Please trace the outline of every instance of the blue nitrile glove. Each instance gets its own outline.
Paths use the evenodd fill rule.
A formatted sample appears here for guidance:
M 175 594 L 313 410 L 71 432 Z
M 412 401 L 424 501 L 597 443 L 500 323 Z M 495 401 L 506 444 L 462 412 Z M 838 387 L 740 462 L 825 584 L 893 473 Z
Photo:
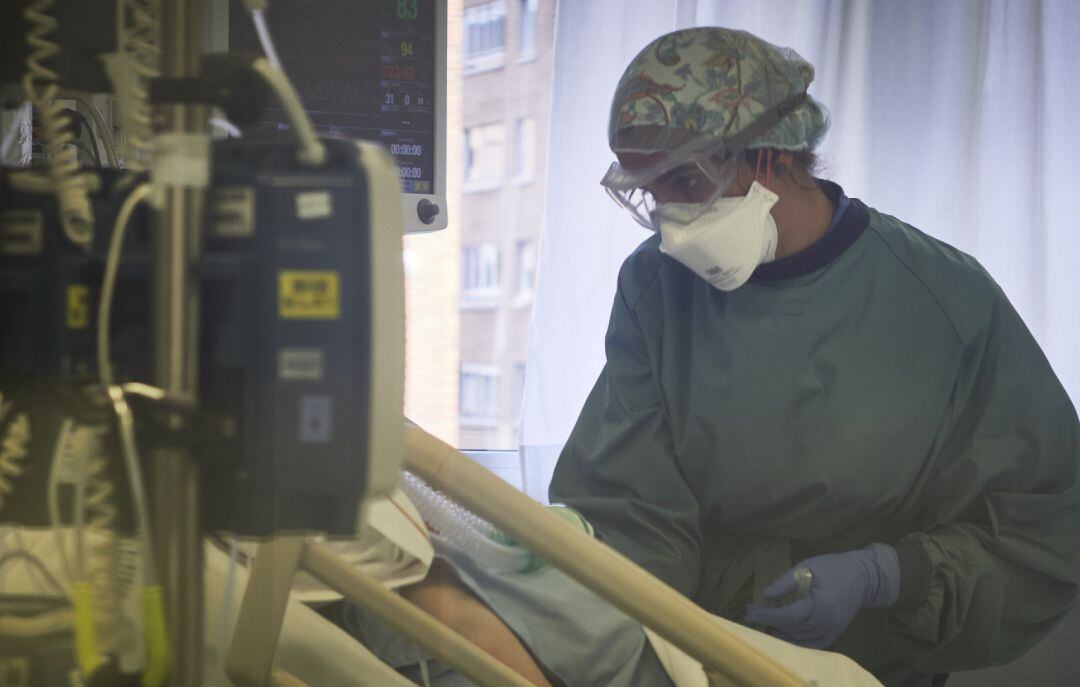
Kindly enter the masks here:
M 864 608 L 890 607 L 896 603 L 900 586 L 899 562 L 894 547 L 882 544 L 874 544 L 864 549 L 838 554 L 821 555 L 807 559 L 782 575 L 761 593 L 766 605 L 750 604 L 746 618 L 747 622 L 775 627 L 784 639 L 809 648 L 823 649 L 833 644 L 847 628 L 858 611 Z M 809 588 L 806 594 L 783 605 L 769 607 L 795 592 L 797 588 L 795 573 L 799 568 L 807 568 L 812 575 Z

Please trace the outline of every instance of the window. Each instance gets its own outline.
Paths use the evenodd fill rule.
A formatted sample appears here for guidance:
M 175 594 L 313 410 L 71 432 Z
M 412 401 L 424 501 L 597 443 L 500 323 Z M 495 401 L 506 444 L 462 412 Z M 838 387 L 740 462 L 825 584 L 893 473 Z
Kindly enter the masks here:
M 536 120 L 532 117 L 519 117 L 516 121 L 515 152 L 514 161 L 514 176 L 520 180 L 531 180 L 534 175 L 536 160 Z
M 476 190 L 495 188 L 502 179 L 504 172 L 505 127 L 502 123 L 475 126 L 466 129 L 464 133 L 464 181 L 467 189 Z
M 464 246 L 462 252 L 462 299 L 497 296 L 500 290 L 500 270 L 498 245 L 489 243 Z
M 538 280 L 541 222 L 544 209 L 545 155 L 553 79 L 556 0 L 465 0 L 449 3 L 450 42 L 456 53 L 449 61 L 448 119 L 460 123 L 448 131 L 446 164 L 460 181 L 448 189 L 447 205 L 457 211 L 450 231 L 405 236 L 407 353 L 405 408 L 409 417 L 434 435 L 463 450 L 516 451 L 519 444 L 522 368 L 527 358 L 531 313 Z
M 498 369 L 492 366 L 472 364 L 462 364 L 460 376 L 460 401 L 459 405 L 460 421 L 462 425 L 483 427 L 496 425 L 499 420 L 499 378 Z
M 535 35 L 535 30 L 538 0 L 518 0 L 519 5 L 518 28 L 518 61 L 532 60 L 536 56 Z
M 506 13 L 504 0 L 498 0 L 465 8 L 464 14 L 465 71 L 470 72 L 496 68 L 502 65 L 505 40 L 505 17 Z
M 516 293 L 521 294 L 531 294 L 534 288 L 536 272 L 536 256 L 535 245 L 533 241 L 526 240 L 517 242 L 517 276 Z

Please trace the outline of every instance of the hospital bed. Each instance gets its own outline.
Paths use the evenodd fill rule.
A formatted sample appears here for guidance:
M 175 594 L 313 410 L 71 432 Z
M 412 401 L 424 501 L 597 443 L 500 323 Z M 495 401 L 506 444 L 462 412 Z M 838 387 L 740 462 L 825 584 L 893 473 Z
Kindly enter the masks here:
M 338 594 L 397 630 L 442 663 L 482 687 L 516 687 L 530 684 L 391 589 L 421 579 L 432 560 L 414 542 L 401 544 L 415 560 L 415 566 L 394 572 L 394 581 L 349 556 L 348 543 L 328 542 L 312 536 L 280 536 L 245 548 L 252 556 L 250 566 L 237 565 L 237 550 L 206 544 L 204 685 L 210 687 L 270 685 L 280 687 L 331 685 L 343 687 L 402 687 L 414 684 L 384 663 L 347 632 L 304 603 Z M 641 623 L 649 641 L 676 687 L 794 686 L 867 687 L 880 684 L 868 673 L 840 654 L 800 648 L 746 627 L 712 616 L 602 543 L 558 517 L 448 445 L 413 425 L 407 432 L 405 469 L 501 530 Z M 71 627 L 71 613 L 60 611 L 34 621 L 0 624 L 0 634 L 27 638 L 53 636 Z M 52 572 L 60 570 L 53 531 L 23 530 L 17 544 Z M 2 575 L 5 593 L 32 590 L 29 567 L 11 561 Z M 365 512 L 375 526 L 387 520 L 373 503 Z
M 405 468 L 482 518 L 494 524 L 551 565 L 556 566 L 641 623 L 675 684 L 726 687 L 825 685 L 854 687 L 880 684 L 846 656 L 804 649 L 711 615 L 610 548 L 551 513 L 445 443 L 417 427 L 408 426 Z M 282 638 L 288 646 L 297 629 L 285 621 L 290 612 L 302 623 L 302 613 L 288 600 L 294 574 L 302 570 L 407 636 L 423 649 L 483 687 L 529 684 L 379 582 L 375 577 L 340 559 L 327 544 L 303 537 L 279 537 L 259 548 L 237 618 L 226 666 L 230 677 L 241 687 L 269 684 L 284 687 L 305 684 L 278 660 Z M 352 665 L 364 685 L 412 684 L 395 675 L 391 677 L 370 651 L 354 648 L 332 658 Z

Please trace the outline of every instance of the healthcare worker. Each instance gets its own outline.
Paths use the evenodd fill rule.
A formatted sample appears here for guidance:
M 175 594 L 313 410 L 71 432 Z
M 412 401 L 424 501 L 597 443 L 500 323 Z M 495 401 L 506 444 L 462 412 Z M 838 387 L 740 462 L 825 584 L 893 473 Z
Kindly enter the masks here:
M 940 685 L 945 673 L 1008 662 L 1039 641 L 1075 605 L 1080 581 L 1080 430 L 1074 408 L 1033 338 L 998 286 L 973 258 L 813 177 L 813 151 L 829 126 L 823 108 L 806 93 L 815 70 L 795 53 L 733 30 L 697 27 L 657 38 L 632 61 L 618 85 L 610 113 L 609 142 L 618 159 L 602 181 L 610 194 L 653 234 L 623 263 L 606 338 L 606 362 L 555 469 L 549 496 L 582 512 L 603 540 L 712 612 L 765 629 L 798 644 L 846 653 L 888 685 Z

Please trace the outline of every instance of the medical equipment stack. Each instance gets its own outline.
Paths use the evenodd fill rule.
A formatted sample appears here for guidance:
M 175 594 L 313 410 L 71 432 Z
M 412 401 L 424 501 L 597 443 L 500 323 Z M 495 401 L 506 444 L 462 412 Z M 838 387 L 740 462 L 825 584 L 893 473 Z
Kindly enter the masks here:
M 289 532 L 353 535 L 364 499 L 389 492 L 397 482 L 403 453 L 404 295 L 401 237 L 404 230 L 427 231 L 445 227 L 445 3 L 352 2 L 353 33 L 367 37 L 347 58 L 353 70 L 363 67 L 367 98 L 339 98 L 339 119 L 312 124 L 268 40 L 264 1 L 202 3 L 196 0 L 26 1 L 6 3 L 0 12 L 1 98 L 34 106 L 34 167 L 0 168 L 0 536 L 0 570 L 35 557 L 12 543 L 26 525 L 67 531 L 56 538 L 66 569 L 43 606 L 0 594 L 0 619 L 23 629 L 41 613 L 61 612 L 42 656 L 26 654 L 25 643 L 0 641 L 0 664 L 34 684 L 53 685 L 57 651 L 70 656 L 84 683 L 111 684 L 140 672 L 143 685 L 202 683 L 202 537 L 210 530 L 257 537 Z M 208 54 L 211 17 L 232 19 L 234 43 L 273 58 Z M 281 1 L 280 18 L 331 13 L 336 3 Z M 254 11 L 261 43 L 243 45 L 249 9 Z M 243 138 L 210 138 L 210 116 Z M 143 585 L 142 614 L 125 608 L 125 596 Z M 296 39 L 285 34 L 285 69 Z M 313 98 L 318 85 L 299 84 Z M 110 164 L 96 164 L 103 148 Z

